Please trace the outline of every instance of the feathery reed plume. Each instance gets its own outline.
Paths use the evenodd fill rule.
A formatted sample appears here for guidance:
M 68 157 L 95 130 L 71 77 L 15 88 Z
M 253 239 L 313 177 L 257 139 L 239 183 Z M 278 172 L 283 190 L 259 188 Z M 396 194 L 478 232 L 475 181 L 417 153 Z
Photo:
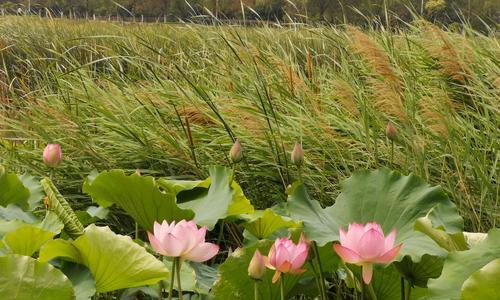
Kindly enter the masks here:
M 205 126 L 212 126 L 216 124 L 207 114 L 207 113 L 203 111 L 196 107 L 190 106 L 186 107 L 182 107 L 184 108 L 179 111 L 179 113 L 183 118 L 188 120 L 190 124 L 200 125 Z
M 359 53 L 374 71 L 383 78 L 384 82 L 389 85 L 395 90 L 399 92 L 401 89 L 401 80 L 394 70 L 389 58 L 389 57 L 382 47 L 378 44 L 369 36 L 356 27 L 352 26 L 347 26 L 347 32 L 350 38 L 350 44 L 355 53 Z
M 470 70 L 461 58 L 459 53 L 453 45 L 453 41 L 447 36 L 445 32 L 440 29 L 436 26 L 428 22 L 421 22 L 420 25 L 423 31 L 423 35 L 426 41 L 426 47 L 431 55 L 437 59 L 439 64 L 439 71 L 445 76 L 455 81 L 463 83 L 469 76 Z
M 453 108 L 452 101 L 444 91 L 437 89 L 433 89 L 431 95 L 425 96 L 420 99 L 418 103 L 418 112 L 426 126 L 429 131 L 436 135 L 445 137 L 449 135 L 449 132 L 447 122 L 447 116 L 451 116 L 453 112 Z
M 353 90 L 349 83 L 341 79 L 337 79 L 332 82 L 334 98 L 338 100 L 339 104 L 353 117 L 359 117 L 360 113 L 357 106 L 356 101 L 355 95 Z
M 234 119 L 232 123 L 244 130 L 247 130 L 253 136 L 261 138 L 264 134 L 266 126 L 264 122 L 258 117 L 258 113 L 255 112 L 256 108 L 249 107 L 243 104 L 235 99 L 230 98 L 228 99 L 224 99 L 221 103 L 220 109 L 230 122 L 233 117 Z
M 384 82 L 373 78 L 368 78 L 368 82 L 372 89 L 372 95 L 374 99 L 373 106 L 377 110 L 390 116 L 396 117 L 398 120 L 403 121 L 407 120 L 407 116 L 404 108 L 401 94 L 399 93 Z

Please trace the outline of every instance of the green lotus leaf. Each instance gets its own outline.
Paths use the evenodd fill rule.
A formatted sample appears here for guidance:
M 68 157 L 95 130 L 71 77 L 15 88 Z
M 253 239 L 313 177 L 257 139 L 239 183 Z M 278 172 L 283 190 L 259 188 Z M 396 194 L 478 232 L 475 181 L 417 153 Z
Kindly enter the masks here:
M 177 206 L 175 194 L 167 190 L 161 192 L 153 177 L 147 176 L 140 176 L 136 174 L 128 176 L 121 170 L 111 170 L 113 171 L 103 172 L 94 177 L 89 177 L 84 184 L 83 188 L 83 192 L 91 196 L 94 202 L 105 208 L 115 204 L 122 208 L 143 228 L 150 231 L 153 227 L 155 221 L 161 222 L 166 219 L 169 222 L 176 220 L 178 221 L 184 219 L 189 220 L 194 217 L 194 213 L 189 209 L 183 209 Z
M 244 215 L 241 217 L 247 220 L 247 222 L 243 224 L 244 228 L 250 233 L 257 238 L 260 239 L 268 238 L 272 234 L 278 230 L 284 228 L 293 228 L 301 226 L 289 218 L 281 216 L 275 213 L 272 209 L 268 208 L 269 209 L 255 211 L 253 214 L 248 215 Z
M 37 221 L 37 218 L 30 212 L 26 212 L 21 209 L 21 208 L 14 204 L 10 204 L 5 207 L 1 206 L 0 207 L 0 219 L 7 221 L 18 220 L 28 223 L 33 223 Z
M 86 228 L 84 234 L 72 242 L 57 240 L 48 243 L 40 250 L 40 260 L 46 261 L 58 256 L 66 257 L 73 261 L 84 265 L 90 270 L 96 282 L 96 290 L 100 293 L 126 288 L 154 284 L 168 276 L 168 271 L 163 264 L 150 254 L 142 247 L 132 241 L 131 237 L 114 234 L 108 227 L 98 227 L 92 224 Z
M 32 256 L 43 244 L 52 239 L 55 235 L 55 233 L 48 231 L 33 226 L 28 225 L 19 228 L 6 234 L 3 238 L 3 242 L 9 249 L 12 253 L 21 255 Z
M 211 231 L 219 219 L 223 219 L 227 217 L 253 213 L 254 209 L 249 200 L 245 197 L 241 188 L 233 179 L 232 170 L 225 167 L 210 167 L 210 187 L 201 193 L 196 195 L 195 199 L 183 199 L 180 194 L 177 195 L 179 204 L 182 208 L 191 209 L 196 213 L 194 219 L 198 225 L 206 225 Z
M 290 190 L 288 202 L 288 208 L 293 219 L 302 221 L 307 238 L 314 240 L 320 245 L 333 241 L 339 240 L 339 227 L 346 228 L 351 222 L 366 223 L 372 221 L 379 223 L 387 235 L 393 229 L 397 230 L 396 242 L 404 244 L 399 256 L 399 260 L 406 255 L 410 255 L 415 263 L 425 254 L 440 256 L 445 256 L 447 252 L 441 248 L 429 237 L 413 229 L 416 220 L 427 215 L 436 226 L 440 226 L 450 233 L 462 232 L 463 222 L 454 205 L 447 197 L 441 187 L 432 187 L 415 175 L 403 176 L 398 173 L 384 169 L 380 170 L 356 172 L 341 184 L 341 193 L 333 206 L 322 208 L 318 202 L 310 198 L 304 186 L 299 184 L 294 184 Z
M 89 269 L 84 266 L 79 264 L 65 263 L 61 271 L 68 277 L 72 284 L 74 289 L 76 300 L 91 300 L 94 295 L 96 291 L 95 281 Z
M 435 241 L 437 244 L 448 251 L 460 251 L 469 249 L 463 232 L 459 232 L 451 234 L 444 231 L 442 227 L 438 228 L 434 228 L 432 222 L 428 216 L 424 217 L 418 218 L 414 225 L 414 229 L 425 234 Z
M 23 209 L 28 209 L 30 205 L 28 201 L 30 198 L 30 190 L 24 186 L 23 181 L 19 177 L 19 176 L 13 173 L 9 173 L 4 171 L 5 172 L 0 172 L 0 206 L 6 206 L 10 204 L 15 204 Z
M 0 257 L 0 299 L 27 300 L 51 300 L 55 299 L 62 300 L 69 300 L 75 298 L 73 287 L 67 277 L 59 270 L 47 263 L 38 261 L 28 256 L 12 255 Z
M 24 174 L 19 176 L 19 178 L 22 182 L 24 186 L 28 189 L 30 194 L 28 199 L 27 200 L 29 207 L 30 210 L 34 210 L 35 208 L 39 207 L 44 196 L 43 189 L 39 181 L 33 176 L 26 174 Z
M 500 275 L 500 259 L 495 259 L 477 271 L 472 274 L 464 283 L 462 287 L 462 292 L 461 296 L 463 300 L 492 299 L 500 299 L 499 283 Z
M 500 229 L 492 229 L 484 240 L 469 250 L 465 251 L 451 252 L 447 257 L 445 261 L 441 276 L 438 279 L 430 280 L 428 286 L 431 293 L 432 299 L 455 300 L 462 299 L 466 296 L 476 296 L 468 299 L 499 299 L 497 298 L 482 298 L 480 294 L 474 294 L 480 284 L 476 280 L 484 278 L 484 282 L 485 293 L 489 293 L 491 286 L 495 287 L 498 293 L 498 277 L 486 278 L 489 274 L 498 274 L 498 263 L 492 262 L 500 258 Z M 481 269 L 488 265 L 485 269 Z M 465 295 L 461 294 L 465 291 Z
M 173 192 L 177 195 L 182 192 L 190 191 L 197 188 L 201 188 L 205 189 L 210 187 L 210 176 L 208 179 L 202 180 L 188 181 L 190 180 L 172 180 L 164 178 L 158 179 L 157 183 L 163 188 Z

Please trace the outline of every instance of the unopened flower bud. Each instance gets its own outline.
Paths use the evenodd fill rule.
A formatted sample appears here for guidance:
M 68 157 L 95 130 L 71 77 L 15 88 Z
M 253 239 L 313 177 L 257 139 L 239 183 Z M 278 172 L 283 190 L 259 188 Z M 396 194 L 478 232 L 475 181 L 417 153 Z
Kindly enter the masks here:
M 266 264 L 266 257 L 261 255 L 261 254 L 257 248 L 249 264 L 248 269 L 248 276 L 254 279 L 260 279 L 264 276 L 265 272 Z
M 391 140 L 395 140 L 397 135 L 397 130 L 391 121 L 390 120 L 387 124 L 385 132 L 387 137 Z
M 230 159 L 233 163 L 237 163 L 241 161 L 243 156 L 241 144 L 238 139 L 237 139 L 231 148 L 229 153 Z
M 48 144 L 45 148 L 43 152 L 43 160 L 46 165 L 53 168 L 58 166 L 61 162 L 63 158 L 61 147 L 59 144 Z
M 293 150 L 291 154 L 291 159 L 292 163 L 299 167 L 302 165 L 304 158 L 304 152 L 302 147 L 300 143 L 295 143 L 294 149 Z

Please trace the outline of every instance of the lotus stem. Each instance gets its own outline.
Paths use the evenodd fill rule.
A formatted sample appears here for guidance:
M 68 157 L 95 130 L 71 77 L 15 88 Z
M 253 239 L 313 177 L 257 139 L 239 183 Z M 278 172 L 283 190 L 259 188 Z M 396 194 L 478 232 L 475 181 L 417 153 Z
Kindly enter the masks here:
M 411 294 L 412 288 L 410 283 L 408 283 L 407 287 L 408 285 L 408 288 L 406 294 L 406 300 L 410 300 L 411 298 Z
M 281 300 L 285 300 L 285 296 L 284 281 L 284 275 L 282 272 L 280 275 L 280 280 L 279 278 L 280 284 L 280 290 L 281 296 Z
M 173 293 L 173 289 L 175 276 L 176 264 L 177 258 L 174 258 L 173 262 L 172 263 L 171 273 L 171 277 L 169 289 L 169 293 L 168 300 L 172 300 Z
M 182 260 L 181 262 L 180 258 L 176 258 L 177 262 L 176 264 L 177 270 L 176 275 L 177 275 L 178 293 L 178 299 L 181 300 L 183 299 L 181 284 L 180 274 L 181 270 L 181 266 Z
M 316 242 L 313 241 L 313 251 L 318 265 L 319 271 L 319 279 L 320 287 L 321 299 L 326 300 L 326 289 L 321 262 L 318 249 Z
M 315 266 L 312 260 L 310 261 L 309 262 L 312 268 L 312 270 L 314 274 L 314 276 L 319 293 L 321 294 L 321 285 L 319 280 L 319 276 Z
M 404 279 L 405 278 L 401 277 L 401 285 L 400 283 L 401 289 L 401 300 L 406 300 L 405 295 L 405 284 Z
M 135 222 L 135 240 L 138 240 L 139 239 L 138 234 L 139 236 L 139 231 L 138 224 L 139 223 Z
M 258 285 L 258 281 L 256 280 L 254 280 L 254 298 L 255 300 L 259 300 L 259 294 Z
M 367 287 L 368 292 L 370 296 L 371 300 L 377 300 L 377 297 L 375 293 L 372 285 L 370 284 L 368 284 Z

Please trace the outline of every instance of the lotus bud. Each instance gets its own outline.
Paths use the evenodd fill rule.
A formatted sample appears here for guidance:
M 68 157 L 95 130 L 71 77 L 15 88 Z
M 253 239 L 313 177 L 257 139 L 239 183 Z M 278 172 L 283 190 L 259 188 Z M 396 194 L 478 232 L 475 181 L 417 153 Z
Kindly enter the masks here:
M 237 139 L 231 148 L 229 153 L 230 159 L 233 163 L 237 163 L 241 161 L 243 156 L 242 147 L 240 141 Z
M 390 120 L 387 124 L 385 132 L 387 137 L 391 140 L 395 140 L 397 135 L 397 130 L 391 121 Z
M 291 159 L 292 163 L 299 167 L 302 165 L 304 158 L 304 152 L 302 147 L 300 143 L 295 143 L 294 149 L 293 150 L 291 154 Z
M 43 152 L 43 160 L 45 164 L 49 167 L 55 168 L 56 167 L 60 164 L 63 158 L 61 147 L 59 144 L 48 144 L 45 148 Z
M 257 249 L 254 254 L 249 264 L 248 269 L 248 276 L 254 279 L 260 279 L 264 276 L 265 272 L 266 264 L 266 257 L 261 255 L 260 251 Z

